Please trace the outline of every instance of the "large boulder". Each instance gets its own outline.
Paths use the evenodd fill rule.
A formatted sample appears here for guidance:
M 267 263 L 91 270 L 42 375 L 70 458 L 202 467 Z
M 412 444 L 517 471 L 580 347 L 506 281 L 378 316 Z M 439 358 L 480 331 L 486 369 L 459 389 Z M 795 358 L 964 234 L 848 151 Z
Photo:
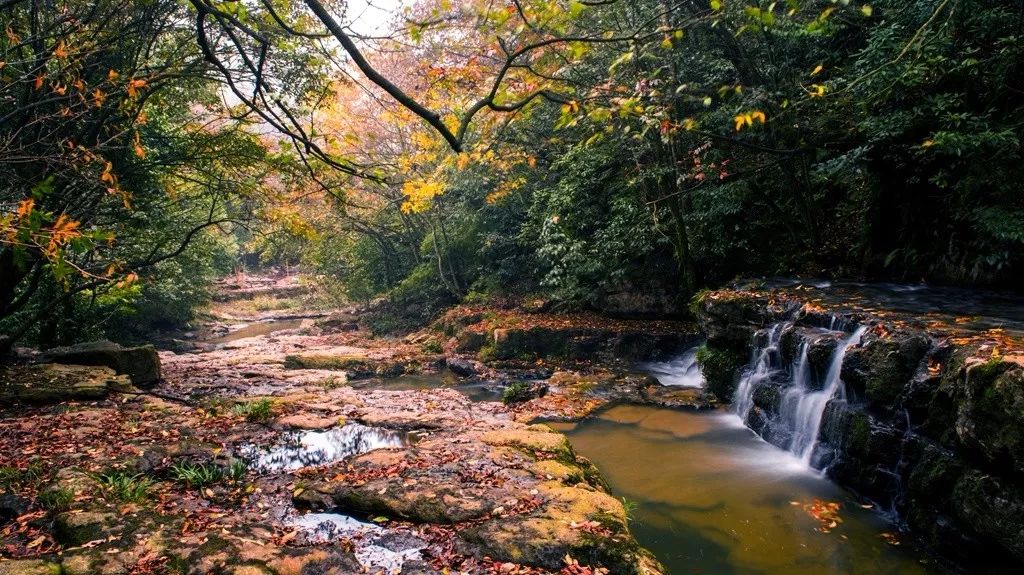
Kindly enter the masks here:
M 131 387 L 128 377 L 116 374 L 114 370 L 107 367 L 75 365 L 45 364 L 12 366 L 0 371 L 0 405 L 16 401 L 34 404 L 44 404 L 78 400 L 85 401 L 103 399 L 112 391 L 128 391 Z
M 110 341 L 97 341 L 66 347 L 53 348 L 42 355 L 43 362 L 50 363 L 96 366 L 104 366 L 113 369 L 117 374 L 129 376 L 133 385 L 142 388 L 150 387 L 161 381 L 161 372 L 159 356 L 152 346 L 125 347 Z

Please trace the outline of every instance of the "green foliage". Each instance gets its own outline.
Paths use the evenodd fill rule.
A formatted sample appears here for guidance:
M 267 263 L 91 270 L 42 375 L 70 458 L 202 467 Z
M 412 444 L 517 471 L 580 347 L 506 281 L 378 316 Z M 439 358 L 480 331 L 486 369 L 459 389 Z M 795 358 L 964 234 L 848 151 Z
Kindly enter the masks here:
M 502 394 L 502 402 L 507 405 L 525 402 L 533 398 L 530 383 L 520 381 L 513 383 L 506 387 Z
M 101 495 L 109 501 L 114 501 L 124 503 L 141 503 L 148 499 L 149 492 L 154 483 L 152 479 L 140 473 L 132 474 L 122 470 L 112 470 L 101 473 L 93 474 L 93 479 L 97 484 Z
M 746 355 L 745 351 L 710 346 L 706 344 L 697 349 L 696 359 L 703 375 L 708 389 L 721 401 L 726 402 L 731 401 L 734 394 L 738 370 L 746 363 Z
M 37 459 L 32 459 L 24 469 L 13 465 L 4 465 L 0 466 L 0 487 L 9 488 L 20 488 L 26 486 L 37 485 L 46 478 L 46 472 L 42 462 Z
M 239 483 L 243 481 L 248 471 L 248 466 L 245 461 L 234 459 L 225 467 L 212 463 L 203 463 L 181 462 L 173 464 L 170 468 L 171 475 L 174 480 L 185 485 L 188 489 L 202 489 L 220 483 Z
M 53 512 L 59 512 L 64 511 L 70 508 L 73 502 L 75 495 L 73 490 L 63 487 L 45 490 L 39 493 L 38 499 L 41 506 L 48 511 Z
M 225 470 L 224 475 L 225 479 L 232 482 L 239 482 L 243 480 L 248 470 L 248 464 L 242 460 L 235 459 L 231 461 Z
M 424 353 L 433 354 L 438 354 L 443 353 L 444 350 L 441 342 L 435 339 L 429 339 L 422 344 L 421 348 Z
M 627 521 L 630 522 L 634 520 L 634 517 L 639 505 L 638 503 L 625 497 L 622 497 L 621 500 L 626 516 Z
M 211 463 L 204 464 L 183 462 L 173 464 L 170 468 L 170 473 L 175 480 L 183 484 L 188 488 L 193 489 L 201 489 L 208 486 L 222 482 L 227 477 L 225 470 L 221 467 Z
M 273 401 L 267 398 L 260 399 L 236 404 L 233 409 L 233 413 L 237 416 L 244 417 L 247 421 L 259 423 L 265 423 L 271 420 L 274 416 Z

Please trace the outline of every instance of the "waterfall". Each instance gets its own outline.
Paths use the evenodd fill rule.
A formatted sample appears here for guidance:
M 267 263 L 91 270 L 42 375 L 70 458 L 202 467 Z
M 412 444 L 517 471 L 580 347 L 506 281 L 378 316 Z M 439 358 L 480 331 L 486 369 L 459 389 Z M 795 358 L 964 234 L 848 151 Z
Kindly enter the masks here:
M 768 329 L 767 333 L 759 332 L 755 337 L 751 360 L 740 381 L 734 396 L 734 404 L 738 415 L 745 421 L 753 405 L 753 393 L 764 382 L 770 380 L 781 364 L 781 354 L 779 348 L 784 328 L 792 324 L 781 322 L 775 324 Z M 759 338 L 764 341 L 759 343 Z
M 750 363 L 741 378 L 734 399 L 736 413 L 766 440 L 789 451 L 811 466 L 826 406 L 832 399 L 845 400 L 845 389 L 841 379 L 842 363 L 847 351 L 859 343 L 868 327 L 860 326 L 837 342 L 823 379 L 816 381 L 810 365 L 809 352 L 811 342 L 805 337 L 800 343 L 796 358 L 788 366 L 779 347 L 787 330 L 794 325 L 790 322 L 780 322 L 756 334 Z M 768 399 L 758 400 L 758 390 L 768 386 L 766 397 L 777 397 L 777 404 Z M 835 331 L 836 322 L 832 322 L 830 331 Z M 759 400 L 758 413 L 752 413 Z
M 833 354 L 823 387 L 820 391 L 810 391 L 805 387 L 805 392 L 796 403 L 796 409 L 793 419 L 796 425 L 792 444 L 790 451 L 798 455 L 805 463 L 810 464 L 813 451 L 820 429 L 822 417 L 827 403 L 832 399 L 846 400 L 845 389 L 841 380 L 842 363 L 847 350 L 851 347 L 858 344 L 867 328 L 866 326 L 859 326 L 852 334 L 839 342 Z M 806 384 L 807 380 L 805 379 L 799 383 Z

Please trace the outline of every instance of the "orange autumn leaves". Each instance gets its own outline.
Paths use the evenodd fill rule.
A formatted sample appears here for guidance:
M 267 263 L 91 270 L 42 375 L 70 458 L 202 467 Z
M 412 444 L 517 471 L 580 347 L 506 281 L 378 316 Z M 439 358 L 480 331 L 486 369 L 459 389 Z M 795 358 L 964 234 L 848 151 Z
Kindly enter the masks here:
M 35 199 L 29 198 L 20 202 L 15 213 L 0 217 L 0 233 L 2 233 L 3 243 L 19 246 L 37 246 L 44 256 L 51 260 L 59 258 L 61 249 L 73 240 L 82 236 L 79 222 L 64 214 L 58 216 L 52 225 L 46 226 L 42 215 L 35 208 Z

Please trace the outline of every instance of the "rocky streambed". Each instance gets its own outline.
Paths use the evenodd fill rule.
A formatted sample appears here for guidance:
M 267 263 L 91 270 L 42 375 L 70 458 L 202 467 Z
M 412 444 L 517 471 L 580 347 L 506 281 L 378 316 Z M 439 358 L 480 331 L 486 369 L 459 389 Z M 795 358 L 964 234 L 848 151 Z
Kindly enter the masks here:
M 664 568 L 646 546 L 674 570 L 751 568 L 775 573 L 793 562 L 850 573 L 865 565 L 890 565 L 890 572 L 919 572 L 918 556 L 898 553 L 912 542 L 886 521 L 893 519 L 927 538 L 992 553 L 993 561 L 960 563 L 992 569 L 1019 561 L 1013 530 L 1019 495 L 1015 467 L 1019 382 L 1008 335 L 960 322 L 948 335 L 870 310 L 833 310 L 794 286 L 707 293 L 698 306 L 707 343 L 694 323 L 610 320 L 591 314 L 558 314 L 518 309 L 455 308 L 429 327 L 399 339 L 371 337 L 358 309 L 303 313 L 297 282 L 278 280 L 234 287 L 215 305 L 212 325 L 166 351 L 109 349 L 92 361 L 74 349 L 44 357 L 28 352 L 0 375 L 0 573 L 568 573 L 662 573 Z M 827 366 L 855 326 L 864 326 L 863 339 L 844 347 L 834 383 L 850 391 L 841 402 L 826 396 L 807 462 L 786 453 L 793 443 L 780 409 L 792 366 L 805 358 L 807 382 L 831 381 Z M 776 448 L 752 439 L 735 413 L 735 389 L 745 381 L 752 390 L 741 418 Z M 763 477 L 774 489 L 744 487 L 749 464 L 793 470 Z M 761 380 L 750 382 L 772 326 L 779 334 Z M 814 473 L 815 466 L 859 495 L 846 494 Z M 931 531 L 924 523 L 928 513 L 940 519 Z M 766 538 L 767 524 L 787 527 Z M 959 421 L 982 408 L 986 417 Z

